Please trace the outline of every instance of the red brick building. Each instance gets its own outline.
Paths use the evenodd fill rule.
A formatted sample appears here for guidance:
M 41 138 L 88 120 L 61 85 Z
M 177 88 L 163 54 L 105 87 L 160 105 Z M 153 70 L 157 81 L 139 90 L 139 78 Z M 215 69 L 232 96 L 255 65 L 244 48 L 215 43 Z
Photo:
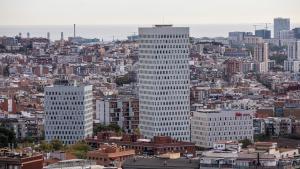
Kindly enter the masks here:
M 13 168 L 24 169 L 42 169 L 43 167 L 43 160 L 44 162 L 43 155 L 41 154 L 37 154 L 30 156 L 24 155 L 16 155 L 10 154 L 6 152 L 1 152 L 0 159 L 0 168 L 7 169 Z
M 133 157 L 135 154 L 135 150 L 131 149 L 127 149 L 121 146 L 117 146 L 116 144 L 111 145 L 105 144 L 103 146 L 102 144 L 98 150 L 90 151 L 87 154 L 87 159 L 96 161 L 97 166 L 98 165 L 109 166 L 114 166 L 121 167 L 124 161 L 129 158 Z
M 172 137 L 164 136 L 156 136 L 152 139 L 154 140 L 146 139 L 140 139 L 143 138 L 139 135 L 133 134 L 125 134 L 121 137 L 117 137 L 115 133 L 111 132 L 100 132 L 102 133 L 98 133 L 98 135 L 93 138 L 88 138 L 86 139 L 87 143 L 93 147 L 98 148 L 103 144 L 108 143 L 114 143 L 118 145 L 119 146 L 124 146 L 125 148 L 134 149 L 137 155 L 138 154 L 142 154 L 155 155 L 164 154 L 170 152 L 178 152 L 183 156 L 187 154 L 191 154 L 195 155 L 195 153 L 196 147 L 194 143 L 178 141 L 171 138 Z

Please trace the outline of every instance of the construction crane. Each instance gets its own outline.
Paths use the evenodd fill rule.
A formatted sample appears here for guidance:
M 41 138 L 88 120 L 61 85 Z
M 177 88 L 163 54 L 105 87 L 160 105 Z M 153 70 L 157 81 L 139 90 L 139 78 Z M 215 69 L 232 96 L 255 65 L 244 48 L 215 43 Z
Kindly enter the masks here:
M 271 23 L 264 23 L 265 25 L 265 29 L 268 30 L 268 25 L 273 24 Z
M 253 25 L 256 32 L 256 30 L 257 26 L 261 26 L 256 24 L 254 25 Z

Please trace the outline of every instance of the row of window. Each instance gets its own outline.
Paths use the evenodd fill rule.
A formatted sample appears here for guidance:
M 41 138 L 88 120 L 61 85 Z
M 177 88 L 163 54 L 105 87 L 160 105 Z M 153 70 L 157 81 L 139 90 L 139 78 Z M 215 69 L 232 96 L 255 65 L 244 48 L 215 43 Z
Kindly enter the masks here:
M 151 121 L 143 120 L 143 118 L 141 118 L 140 122 L 141 126 L 145 126 L 146 127 L 148 126 L 150 128 L 156 128 L 153 126 L 160 126 L 160 128 L 168 128 L 168 125 L 169 127 L 170 125 L 169 130 L 173 130 L 174 125 L 182 125 L 186 127 L 184 128 L 181 129 L 183 130 L 188 130 L 189 127 L 190 129 L 189 121 L 187 119 L 184 121 L 177 122 L 171 121 L 167 122 L 163 122 L 163 120 L 161 121 L 155 121 L 154 122 L 155 118 L 151 118 L 154 119 Z M 148 117 L 150 118 L 152 117 Z
M 49 139 L 48 140 L 58 139 L 61 140 L 67 140 L 71 139 L 74 140 L 75 139 L 76 140 L 83 139 L 83 136 L 75 135 L 76 136 L 70 135 L 69 135 L 59 136 L 60 135 L 53 136 L 50 135 L 45 137 Z
M 142 69 L 149 69 L 154 73 L 158 74 L 158 72 L 162 72 L 159 70 L 167 70 L 167 69 L 171 70 L 176 69 L 174 70 L 181 69 L 187 69 L 189 68 L 188 61 L 186 60 L 155 60 L 157 61 L 149 60 L 140 60 L 140 63 L 139 68 Z M 177 70 L 181 72 L 183 70 Z M 162 64 L 162 66 L 159 65 Z M 154 65 L 151 65 L 152 64 Z
M 152 40 L 153 39 L 140 39 L 139 42 L 139 44 L 171 44 L 169 43 L 174 44 L 185 43 L 183 44 L 189 43 L 189 39 L 158 39 L 160 40 L 156 39 Z
M 47 108 L 46 115 L 57 115 L 55 116 L 60 115 L 70 115 L 75 117 L 78 116 L 83 115 L 90 112 L 90 113 L 93 112 L 92 109 L 83 111 L 52 111 L 48 109 Z
M 187 75 L 182 75 L 172 76 L 168 75 L 164 76 L 160 75 L 161 76 L 145 76 L 141 75 L 140 77 L 139 75 L 140 79 L 147 80 L 147 79 L 156 80 L 176 80 L 189 79 L 189 76 Z M 188 81 L 183 81 L 183 84 L 187 84 L 190 82 Z
M 65 92 L 60 92 L 54 91 L 56 92 L 52 91 L 53 92 L 49 91 L 46 91 L 45 94 L 48 95 L 72 95 L 70 96 L 78 95 L 82 95 L 86 94 L 91 93 L 91 91 L 87 92 L 79 91 L 74 92 L 76 91 L 72 92 L 73 91 Z
M 175 49 L 182 48 L 188 48 L 190 47 L 186 44 L 182 44 L 181 45 L 179 44 L 178 44 L 174 45 L 176 44 L 166 45 L 146 45 L 140 44 L 142 45 L 139 45 L 140 50 L 142 48 L 157 49 L 168 49 L 177 48 Z
M 177 59 L 185 59 L 185 60 L 187 59 L 188 61 L 189 56 L 188 54 L 174 55 L 145 55 L 141 54 L 143 55 L 139 55 L 139 59 L 140 61 L 146 59 L 150 59 L 155 60 L 153 59 L 158 60 L 156 59 L 163 60 L 168 60 L 172 61 L 173 60 L 175 61 Z M 175 63 L 174 61 L 173 63 Z
M 175 89 L 172 91 L 153 91 L 141 90 L 140 93 L 141 94 L 149 95 L 162 96 L 172 95 L 177 94 L 181 94 L 175 98 L 177 98 L 181 97 L 180 95 L 190 94 L 189 93 L 189 91 L 183 89 L 188 89 L 188 86 L 174 86 Z M 182 84 L 189 84 L 185 81 L 182 81 Z M 158 98 L 160 97 L 156 97 L 157 99 L 155 100 L 159 100 Z M 184 90 L 185 91 L 180 91 L 180 90 Z
M 167 111 L 161 112 L 157 111 L 153 112 L 148 112 L 140 111 L 141 116 L 145 115 L 156 116 L 154 117 L 159 116 L 178 116 L 176 117 L 181 116 L 189 116 L 190 112 L 189 114 L 189 111 L 178 111 L 179 109 L 178 107 L 174 113 L 174 111 L 170 112 L 165 112 Z
M 138 38 L 157 38 L 161 39 L 176 38 L 189 38 L 189 35 L 187 34 L 142 34 L 138 36 L 140 37 Z
M 178 103 L 179 99 L 180 100 L 184 100 L 182 99 L 188 100 L 189 98 L 189 96 L 184 96 L 180 95 L 178 96 L 174 96 L 170 97 L 171 99 L 169 100 L 174 100 L 172 101 L 164 101 L 160 102 L 150 101 L 140 101 L 141 104 L 148 105 L 158 106 L 167 105 L 176 105 L 171 107 L 177 108 L 176 109 L 176 110 L 180 109 L 177 103 Z M 177 100 L 178 100 L 178 101 L 174 101 L 176 99 Z
M 50 121 L 46 121 L 45 123 L 48 127 L 51 126 L 55 126 L 56 129 L 73 129 L 71 128 L 75 129 L 77 128 L 78 130 L 78 127 L 80 127 L 81 130 L 81 127 L 82 126 L 83 126 L 83 122 L 84 120 L 83 118 L 79 118 L 75 120 L 78 120 L 76 121 L 67 121 L 63 120 L 59 121 L 60 120 Z M 77 125 L 77 126 L 75 126 L 73 125 Z M 81 126 L 79 126 L 78 125 L 81 125 Z M 85 122 L 87 122 L 86 120 Z
M 142 53 L 147 54 L 188 54 L 189 52 L 189 50 L 188 49 L 184 50 L 177 50 L 179 49 L 173 50 L 144 50 L 140 49 L 139 52 L 140 54 L 144 54 Z
M 146 105 L 142 105 L 141 103 L 140 107 L 141 111 L 146 110 L 151 110 L 155 111 L 156 110 L 158 111 L 163 110 L 161 111 L 167 110 L 171 110 L 173 106 L 164 106 L 154 107 Z M 181 106 L 176 110 L 188 110 L 190 109 L 186 107 L 188 106 Z M 188 101 L 184 101 L 184 103 L 180 104 L 177 105 L 190 105 L 186 103 L 190 102 Z

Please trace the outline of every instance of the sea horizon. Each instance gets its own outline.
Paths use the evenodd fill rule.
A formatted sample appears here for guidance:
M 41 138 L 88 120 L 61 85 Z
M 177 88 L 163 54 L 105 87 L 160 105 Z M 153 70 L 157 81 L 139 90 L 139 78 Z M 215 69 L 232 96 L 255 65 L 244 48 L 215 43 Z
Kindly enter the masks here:
M 76 24 L 76 35 L 85 38 L 97 38 L 104 41 L 121 40 L 127 39 L 127 36 L 138 34 L 138 27 L 146 27 L 155 25 L 153 24 L 116 24 L 90 25 Z M 30 37 L 47 37 L 47 34 L 49 31 L 51 40 L 57 40 L 61 38 L 61 31 L 64 35 L 64 39 L 66 39 L 73 36 L 73 25 L 0 25 L 0 36 L 15 36 L 21 33 L 22 37 L 26 37 L 28 32 L 30 33 Z M 212 38 L 217 37 L 227 37 L 229 32 L 233 31 L 237 31 L 254 32 L 254 24 L 243 23 L 237 24 L 216 24 L 212 23 L 210 24 L 172 24 L 175 26 L 181 26 L 190 27 L 190 35 L 197 38 L 206 37 Z M 265 25 L 261 24 L 261 26 L 258 26 L 257 29 L 265 29 Z M 300 24 L 292 24 L 291 29 L 295 27 L 299 27 Z M 273 35 L 273 26 L 269 24 L 268 29 L 272 31 Z

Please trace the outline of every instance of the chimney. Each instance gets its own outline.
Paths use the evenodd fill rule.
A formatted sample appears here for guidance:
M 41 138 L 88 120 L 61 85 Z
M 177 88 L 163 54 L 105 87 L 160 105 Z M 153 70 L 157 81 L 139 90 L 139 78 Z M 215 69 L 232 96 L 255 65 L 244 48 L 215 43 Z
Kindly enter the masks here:
M 76 36 L 76 24 L 74 24 L 74 29 L 73 31 L 74 35 L 74 39 Z
M 61 32 L 61 40 L 63 40 L 64 39 L 63 32 Z

